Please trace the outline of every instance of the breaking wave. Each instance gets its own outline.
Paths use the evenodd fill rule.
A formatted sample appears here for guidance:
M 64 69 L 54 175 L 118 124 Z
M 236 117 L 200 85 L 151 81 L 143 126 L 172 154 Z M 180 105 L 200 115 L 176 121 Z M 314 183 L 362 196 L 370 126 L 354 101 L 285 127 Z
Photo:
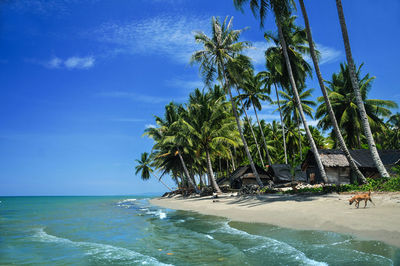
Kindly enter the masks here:
M 83 249 L 86 255 L 95 257 L 97 259 L 104 260 L 111 263 L 117 261 L 124 261 L 128 263 L 138 264 L 159 265 L 169 265 L 160 262 L 156 259 L 152 257 L 139 253 L 135 251 L 120 247 L 104 244 L 89 242 L 82 242 L 74 241 L 64 238 L 59 237 L 46 233 L 42 227 L 36 230 L 33 236 L 34 240 L 41 242 L 53 243 L 78 247 Z
M 262 240 L 262 244 L 250 248 L 244 251 L 251 253 L 262 250 L 267 250 L 274 253 L 290 258 L 296 262 L 301 264 L 308 265 L 328 265 L 327 263 L 323 262 L 316 261 L 307 257 L 303 252 L 288 244 L 268 237 L 250 234 L 244 231 L 239 230 L 232 227 L 226 222 L 218 231 L 231 234 L 239 235 L 246 238 L 254 239 L 258 240 Z

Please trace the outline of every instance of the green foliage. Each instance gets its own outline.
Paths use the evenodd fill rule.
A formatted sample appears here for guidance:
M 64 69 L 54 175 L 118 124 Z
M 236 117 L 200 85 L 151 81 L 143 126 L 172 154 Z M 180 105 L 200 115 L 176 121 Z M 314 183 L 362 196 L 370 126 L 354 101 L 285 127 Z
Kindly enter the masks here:
M 361 191 L 390 191 L 388 192 L 400 191 L 400 176 L 395 176 L 397 177 L 387 178 L 383 178 L 377 179 L 367 178 L 368 183 L 363 185 L 354 184 L 342 185 L 333 185 L 328 187 L 324 187 L 326 188 L 324 192 L 328 193 L 331 192 L 338 192 Z

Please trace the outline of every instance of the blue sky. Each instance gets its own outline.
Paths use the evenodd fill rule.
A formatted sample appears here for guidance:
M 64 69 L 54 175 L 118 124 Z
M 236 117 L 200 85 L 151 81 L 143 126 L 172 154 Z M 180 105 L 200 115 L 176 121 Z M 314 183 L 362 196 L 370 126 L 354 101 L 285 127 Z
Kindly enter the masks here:
M 243 35 L 243 40 L 251 41 L 255 47 L 247 53 L 253 58 L 257 70 L 264 70 L 263 52 L 268 46 L 263 37 L 263 31 L 247 8 L 244 14 L 234 9 L 232 0 L 209 1 L 205 0 L 124 0 L 112 1 L 90 0 L 65 0 L 55 1 L 35 0 L 17 1 L 1 1 L 0 9 L 0 195 L 102 195 L 131 194 L 165 191 L 164 187 L 155 180 L 144 182 L 134 175 L 134 161 L 144 151 L 151 151 L 152 141 L 142 136 L 144 129 L 154 123 L 153 115 L 162 115 L 164 105 L 171 101 L 183 102 L 194 88 L 203 86 L 196 66 L 191 67 L 188 63 L 190 54 L 198 48 L 193 39 L 193 30 L 209 32 L 211 16 L 234 16 L 234 28 L 250 27 Z M 400 103 L 399 67 L 400 55 L 399 51 L 400 2 L 396 0 L 377 1 L 367 0 L 343 0 L 352 49 L 356 62 L 366 62 L 362 72 L 376 76 L 369 98 L 390 99 Z M 334 1 L 310 0 L 306 2 L 315 41 L 322 53 L 321 69 L 326 80 L 339 69 L 339 64 L 345 60 L 339 25 Z M 273 107 L 266 105 L 261 116 L 269 120 L 279 117 L 272 113 Z M 265 30 L 276 30 L 270 16 L 265 23 Z M 316 80 L 308 80 L 308 86 L 316 88 L 315 97 L 320 95 Z M 299 15 L 298 24 L 304 23 Z

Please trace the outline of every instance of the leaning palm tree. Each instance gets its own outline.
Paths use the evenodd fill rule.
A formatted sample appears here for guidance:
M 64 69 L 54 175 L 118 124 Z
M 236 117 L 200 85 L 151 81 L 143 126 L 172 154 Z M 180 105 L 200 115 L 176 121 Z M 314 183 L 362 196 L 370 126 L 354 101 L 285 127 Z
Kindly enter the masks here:
M 292 6 L 294 5 L 294 0 L 233 0 L 236 7 L 242 10 L 243 4 L 250 1 L 250 6 L 254 15 L 258 16 L 257 12 L 259 13 L 260 19 L 260 25 L 263 26 L 263 22 L 267 13 L 268 9 L 272 10 L 275 16 L 275 21 L 278 28 L 278 33 L 279 39 L 281 44 L 289 78 L 290 84 L 294 94 L 297 105 L 299 109 L 300 116 L 304 127 L 315 159 L 322 179 L 323 179 L 326 184 L 328 181 L 325 170 L 316 146 L 309 129 L 308 124 L 302 109 L 301 103 L 297 89 L 296 81 L 295 81 L 288 53 L 288 48 L 284 36 L 282 27 L 283 19 L 288 18 L 290 14 Z
M 336 4 L 340 23 L 345 50 L 347 62 L 349 66 L 351 82 L 354 92 L 357 104 L 361 119 L 363 129 L 370 151 L 373 161 L 379 172 L 382 177 L 390 177 L 380 158 L 372 133 L 368 120 L 367 114 L 364 106 L 360 88 L 359 88 L 356 74 L 356 70 L 352 55 L 348 34 L 347 28 L 346 24 L 343 10 L 341 0 L 336 0 Z
M 359 183 L 366 183 L 367 181 L 364 176 L 358 168 L 354 160 L 351 156 L 342 135 L 331 104 L 328 95 L 321 72 L 319 67 L 318 60 L 318 56 L 314 44 L 307 14 L 303 0 L 299 0 L 304 20 L 307 33 L 308 42 L 310 50 L 310 54 L 312 59 L 319 83 L 330 119 L 334 132 L 339 144 L 340 149 L 342 150 L 348 161 L 352 171 L 357 177 Z
M 227 65 L 246 48 L 250 46 L 248 42 L 239 42 L 238 40 L 243 30 L 233 30 L 232 28 L 233 16 L 229 21 L 227 16 L 221 25 L 220 21 L 214 17 L 212 19 L 212 34 L 211 38 L 202 32 L 197 32 L 195 35 L 196 42 L 202 44 L 204 49 L 196 52 L 192 55 L 191 60 L 192 65 L 195 62 L 200 64 L 200 70 L 204 78 L 206 84 L 209 85 L 214 80 L 216 75 L 221 85 L 228 93 L 237 125 L 245 150 L 253 172 L 260 187 L 264 186 L 257 171 L 254 162 L 243 134 L 242 129 L 237 111 L 236 105 L 233 98 L 230 85 L 227 76 Z
M 362 130 L 361 119 L 356 101 L 356 97 L 350 81 L 349 67 L 345 64 L 340 64 L 340 73 L 333 73 L 331 81 L 327 81 L 328 87 L 327 91 L 329 99 L 332 105 L 336 120 L 341 128 L 340 132 L 343 136 L 347 146 L 351 148 L 361 148 L 362 144 L 360 133 Z M 380 133 L 385 126 L 382 117 L 388 118 L 391 114 L 390 109 L 397 108 L 397 104 L 391 100 L 372 99 L 368 99 L 368 94 L 372 86 L 372 81 L 375 79 L 368 74 L 361 76 L 361 67 L 364 65 L 360 65 L 356 71 L 357 78 L 368 120 L 372 130 L 376 133 Z M 330 129 L 332 125 L 327 105 L 320 96 L 318 100 L 322 104 L 317 108 L 316 117 L 319 119 L 318 126 L 324 130 Z M 337 137 L 336 131 L 332 132 L 337 141 Z
M 173 190 L 161 180 L 161 177 L 157 177 L 154 172 L 151 165 L 152 165 L 152 163 L 151 156 L 146 152 L 145 152 L 141 154 L 141 158 L 140 160 L 138 159 L 135 160 L 137 164 L 135 167 L 136 173 L 135 171 L 135 175 L 138 175 L 140 173 L 142 180 L 146 180 L 150 179 L 151 174 L 155 175 L 157 178 L 159 182 L 160 182 L 172 192 Z
M 182 111 L 182 107 L 178 106 L 171 102 L 171 103 L 165 106 L 164 118 L 158 117 L 156 115 L 156 122 L 158 126 L 157 128 L 147 128 L 144 134 L 154 138 L 156 138 L 157 142 L 152 149 L 157 149 L 167 151 L 163 154 L 159 154 L 160 157 L 178 156 L 186 178 L 193 187 L 196 193 L 201 193 L 197 186 L 194 179 L 191 174 L 190 174 L 182 154 L 182 149 L 188 148 L 187 143 L 183 143 L 187 140 L 182 134 L 181 130 L 174 125 L 175 122 L 178 121 Z

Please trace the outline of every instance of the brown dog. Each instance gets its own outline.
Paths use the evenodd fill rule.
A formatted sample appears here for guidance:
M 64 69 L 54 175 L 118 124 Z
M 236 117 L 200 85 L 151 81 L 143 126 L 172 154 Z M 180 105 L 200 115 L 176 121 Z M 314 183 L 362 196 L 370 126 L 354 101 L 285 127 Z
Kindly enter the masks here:
M 355 206 L 357 207 L 355 208 L 359 208 L 359 202 L 364 200 L 365 201 L 365 205 L 364 208 L 366 208 L 367 202 L 368 201 L 370 201 L 374 206 L 376 205 L 372 202 L 371 197 L 371 191 L 370 191 L 367 193 L 361 194 L 353 196 L 350 200 L 349 198 L 349 205 L 352 205 L 353 202 L 356 202 Z

